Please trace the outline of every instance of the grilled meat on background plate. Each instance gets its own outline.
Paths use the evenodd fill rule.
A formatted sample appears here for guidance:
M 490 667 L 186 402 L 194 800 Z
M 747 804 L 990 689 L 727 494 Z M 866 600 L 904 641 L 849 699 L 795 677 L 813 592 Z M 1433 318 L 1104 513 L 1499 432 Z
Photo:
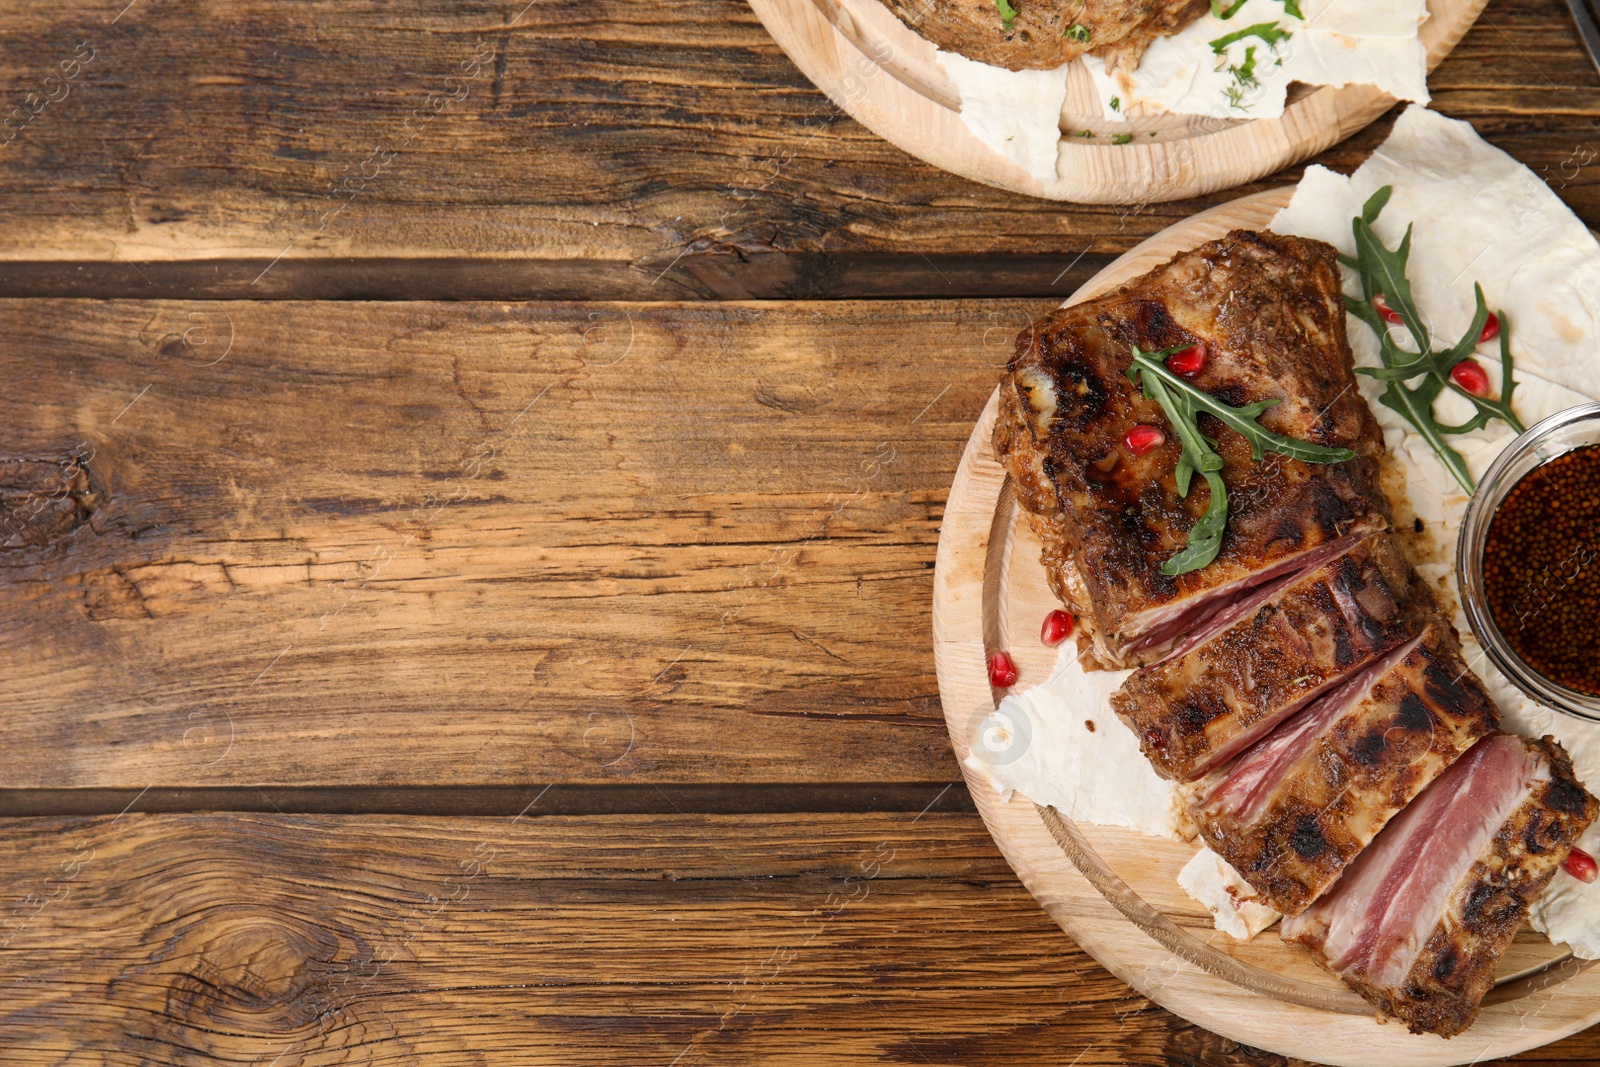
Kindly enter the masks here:
M 1496 729 L 1499 714 L 1481 683 L 1466 667 L 1453 626 L 1435 615 L 1420 636 L 1396 648 L 1283 724 L 1267 739 L 1246 752 L 1194 806 L 1191 812 L 1207 845 L 1232 865 L 1272 908 L 1293 915 L 1302 911 L 1338 878 L 1343 870 L 1397 812 L 1477 741 Z
M 1190 635 L 1166 661 L 1134 671 L 1111 697 L 1112 708 L 1140 739 L 1141 749 L 1161 776 L 1191 782 L 1221 765 L 1267 735 L 1278 723 L 1423 631 L 1433 606 L 1425 588 L 1416 580 L 1394 535 L 1382 534 L 1361 540 L 1337 557 L 1309 571 L 1278 580 L 1215 619 L 1214 624 Z
M 1054 69 L 1089 52 L 1105 57 L 1110 65 L 1120 63 L 1132 70 L 1155 37 L 1177 33 L 1209 10 L 1209 0 L 1010 0 L 1017 15 L 1008 30 L 994 0 L 883 0 L 890 10 L 913 30 L 942 49 L 985 63 L 1013 70 Z
M 1119 668 L 1154 662 L 1211 616 L 1250 595 L 1260 584 L 1326 560 L 1363 536 L 1389 527 L 1388 505 L 1378 485 L 1379 429 L 1355 385 L 1335 248 L 1322 242 L 1242 230 L 1188 252 L 1104 297 L 1050 313 L 1023 332 L 1002 383 L 995 445 L 1039 537 L 1052 590 L 1080 617 L 1079 652 L 1086 667 Z M 1256 463 L 1245 438 L 1205 413 L 1199 427 L 1218 442 L 1229 499 L 1227 530 L 1218 558 L 1201 569 L 1175 577 L 1161 574 L 1162 563 L 1185 546 L 1189 530 L 1209 505 L 1210 489 L 1200 479 L 1180 498 L 1174 480 L 1181 445 L 1160 408 L 1127 379 L 1133 345 L 1148 351 L 1205 344 L 1206 365 L 1190 379 L 1196 387 L 1234 406 L 1277 398 L 1258 420 L 1268 430 L 1323 446 L 1352 448 L 1357 458 L 1338 464 L 1312 464 L 1271 453 Z M 1123 443 L 1128 430 L 1140 425 L 1164 428 L 1167 442 L 1136 456 Z
M 1596 813 L 1597 803 L 1575 779 L 1567 753 L 1551 738 L 1532 743 L 1505 733 L 1482 739 L 1398 814 L 1346 871 L 1332 889 L 1299 915 L 1283 920 L 1282 937 L 1309 946 L 1320 961 L 1386 1015 L 1403 1019 L 1412 1031 L 1452 1036 L 1470 1025 L 1493 978 L 1497 961 L 1536 899 Z

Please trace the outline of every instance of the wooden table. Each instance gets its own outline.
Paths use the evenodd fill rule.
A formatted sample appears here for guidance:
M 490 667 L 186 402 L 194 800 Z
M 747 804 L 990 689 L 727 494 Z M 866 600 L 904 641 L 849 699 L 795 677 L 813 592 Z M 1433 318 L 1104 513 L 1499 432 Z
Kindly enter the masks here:
M 804 81 L 738 0 L 379 4 L 311 0 L 27 2 L 0 23 L 0 73 L 11 118 L 0 136 L 0 814 L 0 1062 L 51 1064 L 1148 1064 L 1265 1065 L 1281 1059 L 1221 1040 L 1150 1005 L 1076 949 L 1020 888 L 975 815 L 948 748 L 931 663 L 928 610 L 941 508 L 962 446 L 1019 326 L 1146 235 L 1215 201 L 1082 210 L 977 187 L 909 159 L 856 125 Z M 1498 0 L 1433 80 L 1436 104 L 1541 171 L 1585 220 L 1600 224 L 1600 82 L 1556 0 Z M 1600 1038 L 1583 1034 L 1522 1061 L 1592 1063 Z M 1386 133 L 1382 123 L 1321 161 L 1352 168 Z

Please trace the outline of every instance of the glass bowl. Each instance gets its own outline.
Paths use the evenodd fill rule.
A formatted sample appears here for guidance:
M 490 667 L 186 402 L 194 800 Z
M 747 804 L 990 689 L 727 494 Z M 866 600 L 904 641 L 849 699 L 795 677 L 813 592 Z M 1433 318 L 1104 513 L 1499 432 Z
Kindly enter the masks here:
M 1586 721 L 1600 722 L 1600 698 L 1568 688 L 1541 674 L 1520 657 L 1501 632 L 1489 609 L 1482 570 L 1490 525 L 1507 493 L 1524 477 L 1538 467 L 1577 447 L 1600 444 L 1600 403 L 1590 403 L 1566 409 L 1534 425 L 1508 445 L 1485 474 L 1469 504 L 1459 533 L 1456 564 L 1457 582 L 1467 620 L 1490 661 L 1515 686 L 1537 703 Z

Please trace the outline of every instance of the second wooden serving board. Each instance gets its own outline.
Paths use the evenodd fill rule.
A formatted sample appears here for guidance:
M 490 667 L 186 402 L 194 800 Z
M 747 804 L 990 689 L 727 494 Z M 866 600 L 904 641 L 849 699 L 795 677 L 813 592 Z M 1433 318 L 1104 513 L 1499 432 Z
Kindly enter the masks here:
M 1082 203 L 1136 204 L 1174 200 L 1238 186 L 1326 150 L 1372 122 L 1396 101 L 1369 85 L 1293 87 L 1286 110 L 1279 118 L 1229 119 L 1182 115 L 1155 116 L 1112 127 L 1104 121 L 1091 79 L 1081 63 L 1072 64 L 1060 124 L 1062 135 L 1056 181 L 1042 183 L 980 141 L 961 121 L 959 92 L 936 59 L 936 47 L 906 26 L 879 0 L 749 0 L 757 16 L 801 71 L 852 117 L 908 153 L 961 176 L 1031 196 Z M 1431 70 L 1448 55 L 1481 13 L 1488 0 L 1430 0 L 1430 17 L 1420 30 Z M 1113 133 L 1132 132 L 1130 143 L 1113 144 Z

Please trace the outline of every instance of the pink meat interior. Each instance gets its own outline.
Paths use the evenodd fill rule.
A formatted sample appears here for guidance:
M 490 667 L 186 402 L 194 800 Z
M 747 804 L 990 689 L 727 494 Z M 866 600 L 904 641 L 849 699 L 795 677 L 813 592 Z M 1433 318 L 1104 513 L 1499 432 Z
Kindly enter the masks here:
M 1353 534 L 1324 544 L 1232 582 L 1204 591 L 1184 600 L 1148 610 L 1135 617 L 1131 627 L 1130 651 L 1140 652 L 1177 642 L 1161 659 L 1168 659 L 1186 654 L 1220 631 L 1251 614 L 1275 593 L 1314 569 L 1348 552 L 1363 540 L 1365 535 Z
M 1354 861 L 1333 888 L 1299 916 L 1284 921 L 1282 934 L 1292 941 L 1320 920 L 1328 926 L 1321 950 L 1334 971 L 1357 973 L 1382 986 L 1399 986 L 1449 907 L 1451 895 L 1493 836 L 1528 797 L 1535 782 L 1550 773 L 1544 756 L 1510 735 L 1496 734 L 1482 740 L 1415 798 Z
M 1321 685 L 1304 694 L 1301 698 L 1251 723 L 1234 736 L 1218 745 L 1194 762 L 1194 775 L 1205 774 L 1228 763 L 1238 755 L 1268 736 L 1277 726 L 1343 683 L 1350 675 L 1330 677 Z M 1361 671 L 1359 664 L 1355 670 Z
M 1266 740 L 1244 754 L 1223 779 L 1215 785 L 1204 801 L 1204 807 L 1229 814 L 1241 825 L 1256 821 L 1284 780 L 1321 738 L 1325 737 L 1340 720 L 1364 702 L 1378 681 L 1404 661 L 1422 640 L 1420 636 L 1386 655 L 1315 701 Z

